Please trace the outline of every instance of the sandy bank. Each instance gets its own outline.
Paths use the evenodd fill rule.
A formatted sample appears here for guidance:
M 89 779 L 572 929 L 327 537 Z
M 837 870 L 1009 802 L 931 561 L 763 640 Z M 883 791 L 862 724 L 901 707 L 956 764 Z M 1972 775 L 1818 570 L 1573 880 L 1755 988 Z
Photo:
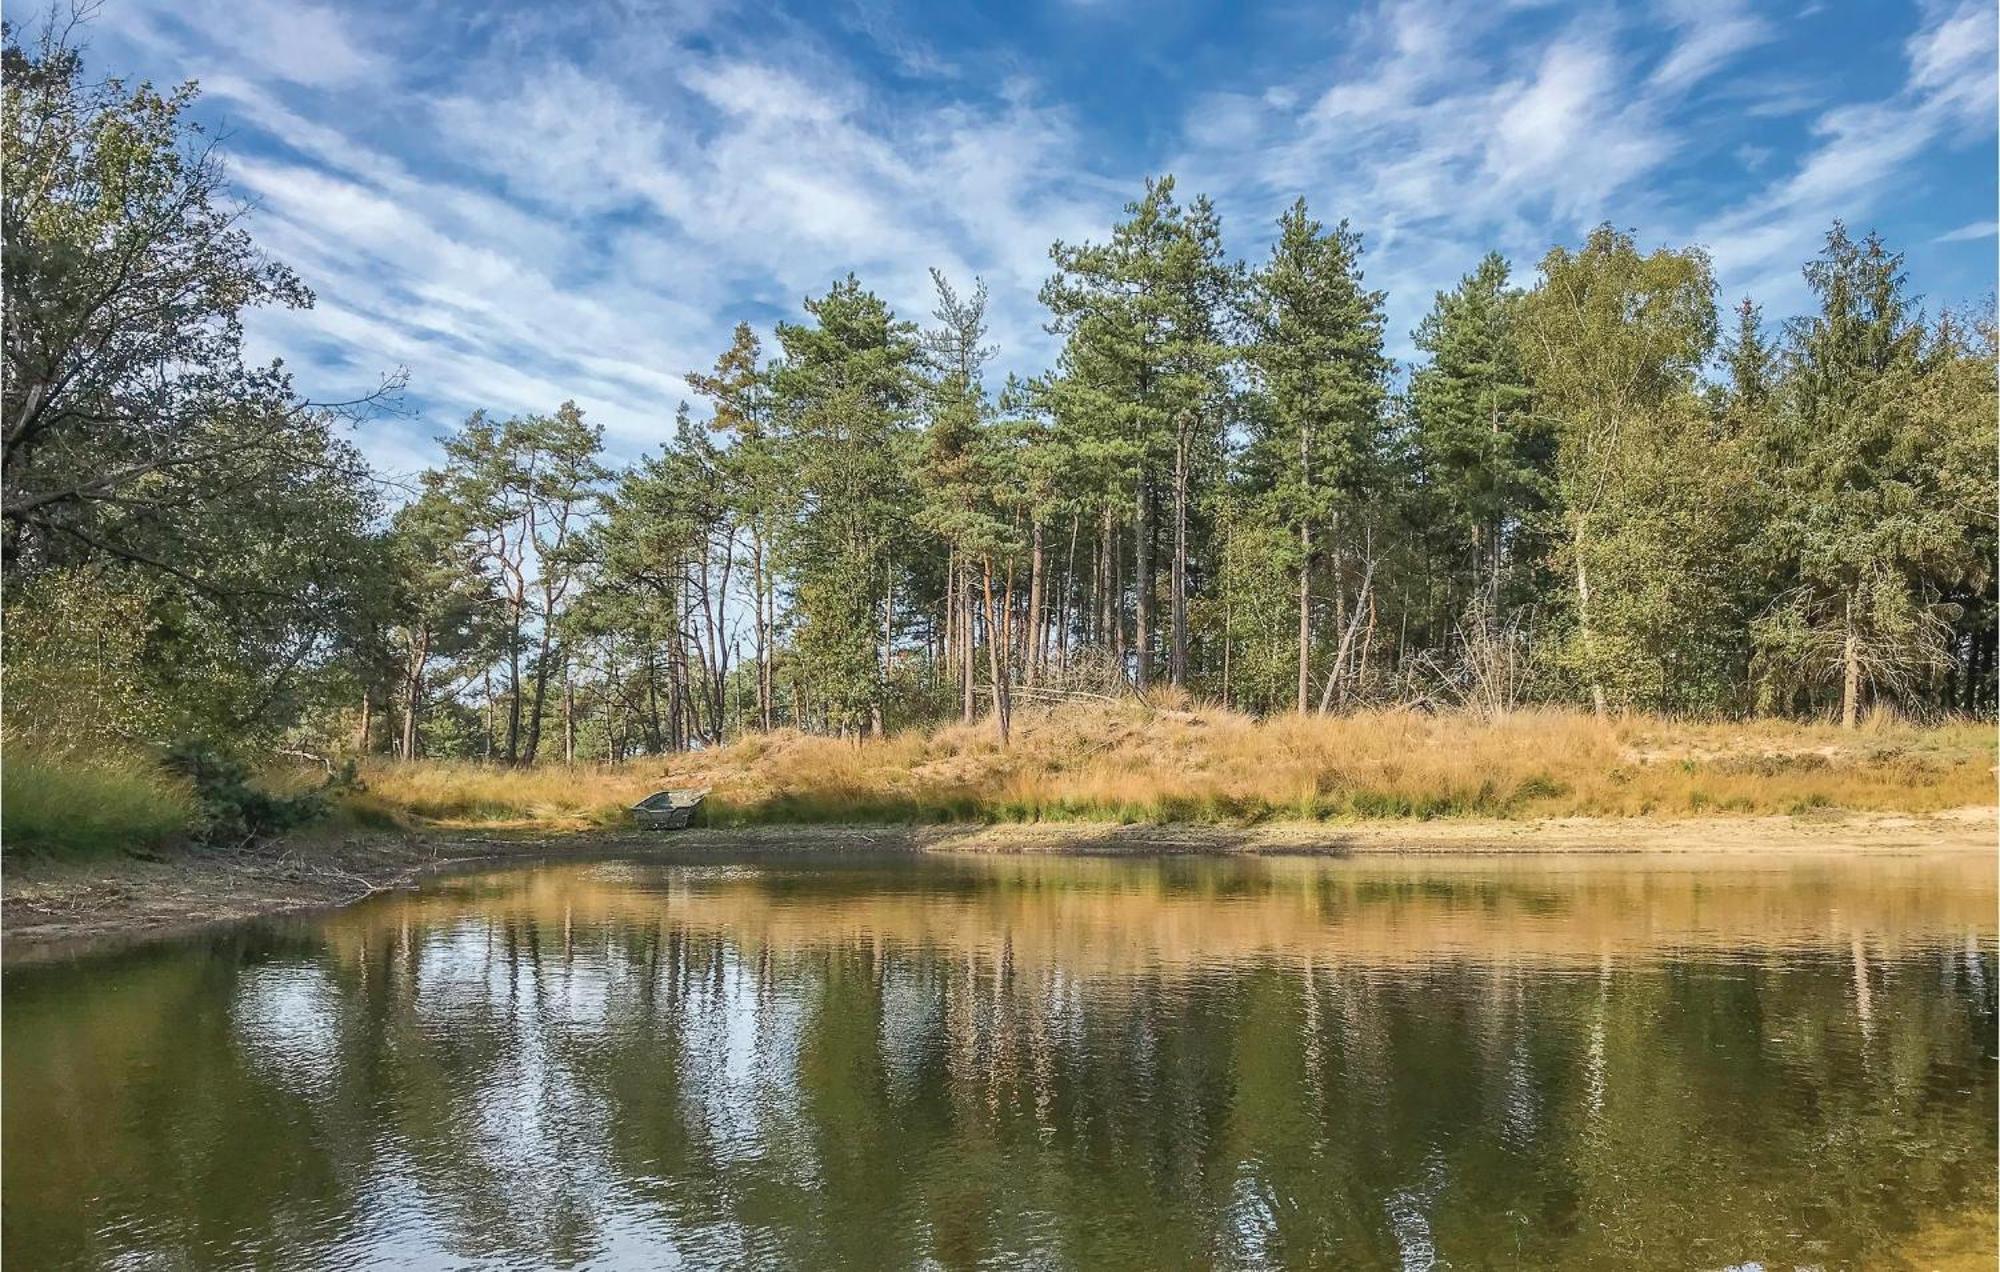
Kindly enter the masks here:
M 1056 824 L 965 827 L 812 826 L 693 831 L 670 837 L 601 832 L 551 834 L 545 830 L 457 831 L 319 839 L 262 846 L 239 852 L 188 852 L 147 859 L 124 857 L 82 862 L 9 859 L 0 882 L 0 945 L 8 959 L 55 952 L 73 943 L 167 934 L 208 924 L 346 904 L 381 891 L 410 887 L 435 873 L 542 856 L 646 856 L 666 859 L 722 852 L 939 851 L 1018 853 L 1531 854 L 1535 853 L 1826 854 L 1996 851 L 1996 809 L 1973 808 L 1926 815 L 1892 814 L 1651 819 L 1454 820 L 1257 826 Z

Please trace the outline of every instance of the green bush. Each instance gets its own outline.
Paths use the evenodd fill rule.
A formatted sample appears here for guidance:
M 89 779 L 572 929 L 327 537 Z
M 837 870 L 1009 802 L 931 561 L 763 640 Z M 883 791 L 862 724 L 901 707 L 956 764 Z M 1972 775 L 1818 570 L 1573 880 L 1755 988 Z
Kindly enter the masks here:
M 252 785 L 248 768 L 238 760 L 198 744 L 185 744 L 171 748 L 166 759 L 169 769 L 186 777 L 192 785 L 197 815 L 196 835 L 206 843 L 229 844 L 288 831 L 325 817 L 332 807 L 332 795 L 358 786 L 352 763 L 330 776 L 323 787 L 295 795 L 279 795 Z

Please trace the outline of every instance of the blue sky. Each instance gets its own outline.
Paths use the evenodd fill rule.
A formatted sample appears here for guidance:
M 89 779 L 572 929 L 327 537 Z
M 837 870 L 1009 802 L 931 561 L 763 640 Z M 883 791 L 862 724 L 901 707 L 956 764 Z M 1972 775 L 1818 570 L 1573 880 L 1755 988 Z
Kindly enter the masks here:
M 577 400 L 625 458 L 665 440 L 689 370 L 708 366 L 739 319 L 768 327 L 850 269 L 909 317 L 929 312 L 928 266 L 989 282 L 1001 370 L 1040 371 L 1054 354 L 1035 300 L 1051 240 L 1100 238 L 1148 173 L 1174 172 L 1183 191 L 1215 197 L 1232 254 L 1256 261 L 1283 206 L 1302 193 L 1322 220 L 1348 219 L 1365 235 L 1369 282 L 1388 290 L 1392 353 L 1410 356 L 1409 333 L 1433 297 L 1494 248 L 1526 279 L 1542 253 L 1609 219 L 1651 243 L 1702 243 L 1713 253 L 1725 303 L 1750 293 L 1774 321 L 1805 306 L 1798 270 L 1835 216 L 1907 250 L 1913 287 L 1934 307 L 1989 299 L 1995 276 L 1995 14 L 1987 2 L 1743 4 L 1720 0 L 1578 5 L 1437 0 L 1359 6 L 1046 0 L 966 8 L 904 0 L 748 5 L 719 0 L 313 4 L 298 0 L 107 0 L 88 36 L 95 70 L 203 84 L 203 119 L 226 130 L 235 187 L 258 205 L 252 231 L 318 292 L 313 312 L 259 315 L 250 330 L 257 353 L 284 356 L 310 395 L 339 400 L 406 366 L 411 414 L 363 427 L 361 445 L 387 471 L 411 472 L 435 457 L 434 439 L 475 406 L 509 414 Z

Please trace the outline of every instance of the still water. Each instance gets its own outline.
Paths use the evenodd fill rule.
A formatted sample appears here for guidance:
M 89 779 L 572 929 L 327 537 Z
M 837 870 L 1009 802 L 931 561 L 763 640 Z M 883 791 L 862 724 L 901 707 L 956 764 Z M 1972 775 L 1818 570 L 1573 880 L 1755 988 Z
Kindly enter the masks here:
M 1990 858 L 1138 859 L 938 858 L 563 863 L 450 879 L 333 914 L 7 970 L 4 983 L 4 1153 L 0 1253 L 8 1267 L 693 1267 L 1992 1268 L 1996 1177 L 1995 866 Z

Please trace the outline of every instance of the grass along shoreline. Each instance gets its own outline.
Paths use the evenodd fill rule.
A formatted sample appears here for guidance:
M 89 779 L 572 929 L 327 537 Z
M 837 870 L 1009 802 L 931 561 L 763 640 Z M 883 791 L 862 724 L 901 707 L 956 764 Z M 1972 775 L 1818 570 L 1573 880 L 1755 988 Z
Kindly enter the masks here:
M 707 825 L 715 827 L 851 824 L 1095 824 L 1255 826 L 1268 823 L 1462 819 L 1512 820 L 1794 814 L 1832 810 L 1923 813 L 1994 803 L 1995 743 L 1992 727 L 1974 722 L 1925 727 L 1880 722 L 1858 731 L 1778 721 L 1699 723 L 1644 718 L 1604 719 L 1567 711 L 1527 711 L 1494 720 L 1393 711 L 1340 717 L 1252 717 L 1218 709 L 1159 711 L 1132 704 L 1057 707 L 1018 718 L 1011 748 L 999 749 L 985 726 L 958 724 L 857 743 L 780 730 L 709 751 L 607 764 L 517 769 L 450 761 L 376 762 L 363 768 L 366 790 L 349 799 L 352 814 L 408 826 L 506 825 L 555 829 L 621 825 L 629 804 L 661 787 L 708 787 Z
M 986 726 L 956 724 L 857 743 L 778 730 L 703 752 L 602 764 L 512 768 L 461 761 L 367 762 L 360 789 L 337 798 L 330 831 L 508 828 L 556 833 L 626 825 L 626 807 L 650 791 L 669 786 L 710 788 L 704 823 L 713 829 L 828 825 L 1253 826 L 1459 820 L 1529 823 L 1556 818 L 1634 819 L 1856 813 L 1923 813 L 1994 805 L 1995 737 L 1990 725 L 1968 722 L 1925 727 L 1879 720 L 1858 731 L 1780 721 L 1682 722 L 1642 717 L 1602 719 L 1571 711 L 1526 711 L 1493 720 L 1392 711 L 1337 717 L 1255 718 L 1219 709 L 1156 710 L 1135 703 L 1063 706 L 1020 716 L 1011 748 L 999 749 Z M 55 754 L 16 744 L 7 747 L 1 812 L 9 855 L 87 856 L 169 847 L 193 834 L 196 805 L 187 784 L 143 756 Z M 277 792 L 304 790 L 324 779 L 318 768 L 271 767 L 259 780 Z

